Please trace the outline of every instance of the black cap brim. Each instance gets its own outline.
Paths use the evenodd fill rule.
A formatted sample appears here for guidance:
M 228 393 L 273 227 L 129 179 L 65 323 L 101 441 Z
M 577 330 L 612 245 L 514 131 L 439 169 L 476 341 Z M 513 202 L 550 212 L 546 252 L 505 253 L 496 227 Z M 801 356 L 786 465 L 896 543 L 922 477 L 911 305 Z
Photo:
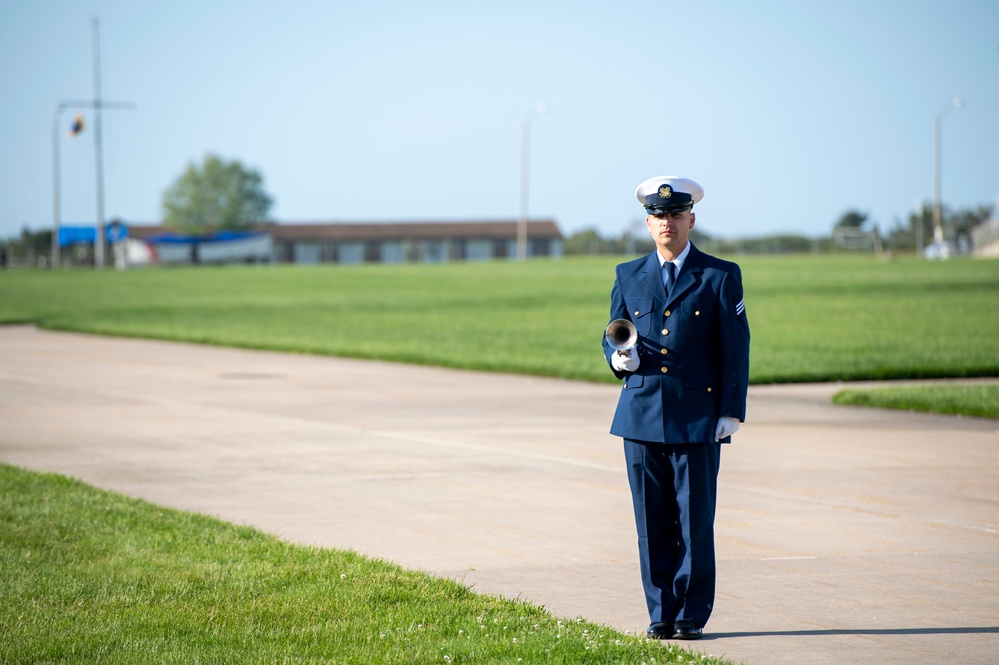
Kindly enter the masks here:
M 670 206 L 666 207 L 662 206 L 645 206 L 647 213 L 651 215 L 661 215 L 676 212 L 681 212 L 687 210 L 692 209 L 694 203 L 688 203 L 680 206 Z

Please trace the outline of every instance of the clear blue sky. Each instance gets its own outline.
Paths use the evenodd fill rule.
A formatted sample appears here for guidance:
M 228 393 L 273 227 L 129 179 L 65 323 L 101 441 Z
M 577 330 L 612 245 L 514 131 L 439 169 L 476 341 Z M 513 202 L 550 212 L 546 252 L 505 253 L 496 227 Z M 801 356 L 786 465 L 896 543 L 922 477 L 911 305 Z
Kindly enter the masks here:
M 158 223 L 163 192 L 188 164 L 212 152 L 261 170 L 279 222 L 515 219 L 519 211 L 520 123 L 539 100 L 552 108 L 532 123 L 530 215 L 554 218 L 566 234 L 591 225 L 612 236 L 644 217 L 633 191 L 648 176 L 671 174 L 689 177 L 705 186 L 705 199 L 696 209 L 701 230 L 728 238 L 786 232 L 815 236 L 826 233 L 846 208 L 865 210 L 885 231 L 933 194 L 933 118 L 957 95 L 967 106 L 947 113 L 943 125 L 943 199 L 952 208 L 994 203 L 999 192 L 999 3 L 994 0 L 874 0 L 638 2 L 549 2 L 387 1 L 347 2 L 2 0 L 0 18 L 0 238 L 52 224 L 52 120 L 58 100 L 93 98 L 91 18 L 100 18 L 103 97 L 137 104 L 137 110 L 104 112 L 106 215 L 137 223 Z M 61 130 L 63 223 L 93 222 L 95 214 L 93 133 L 68 141 Z

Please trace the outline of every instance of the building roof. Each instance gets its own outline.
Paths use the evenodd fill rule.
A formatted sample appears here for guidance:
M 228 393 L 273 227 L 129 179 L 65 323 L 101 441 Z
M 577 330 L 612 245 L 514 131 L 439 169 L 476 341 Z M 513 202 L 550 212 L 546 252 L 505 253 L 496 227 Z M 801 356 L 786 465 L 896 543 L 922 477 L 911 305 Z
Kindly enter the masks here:
M 518 222 L 514 220 L 493 220 L 495 221 L 419 222 L 341 222 L 278 224 L 257 225 L 254 229 L 268 232 L 275 241 L 321 241 L 334 242 L 394 240 L 490 239 L 516 238 Z M 528 237 L 533 238 L 562 239 L 562 234 L 553 220 L 529 220 L 527 225 Z M 152 236 L 171 232 L 164 226 L 133 226 L 128 227 L 130 236 L 143 239 Z

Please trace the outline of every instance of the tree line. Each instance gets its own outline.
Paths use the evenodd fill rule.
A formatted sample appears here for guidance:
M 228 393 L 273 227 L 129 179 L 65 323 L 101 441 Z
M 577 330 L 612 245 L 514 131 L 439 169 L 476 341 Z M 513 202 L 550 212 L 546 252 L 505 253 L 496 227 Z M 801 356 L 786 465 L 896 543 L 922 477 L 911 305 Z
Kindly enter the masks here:
M 690 239 L 694 244 L 710 253 L 733 254 L 769 254 L 824 253 L 847 249 L 836 244 L 837 230 L 851 229 L 869 234 L 884 251 L 914 252 L 920 244 L 923 248 L 933 242 L 934 235 L 931 202 L 922 205 L 920 210 L 910 213 L 905 220 L 896 218 L 892 227 L 884 231 L 866 212 L 855 209 L 847 209 L 832 223 L 832 231 L 829 236 L 814 237 L 790 233 L 728 239 L 710 234 L 697 227 L 691 230 Z M 594 227 L 588 227 L 573 233 L 565 238 L 564 252 L 568 255 L 612 255 L 649 253 L 656 247 L 643 228 L 639 231 L 625 231 L 618 235 L 604 236 Z M 992 205 L 983 205 L 953 210 L 944 204 L 941 208 L 941 220 L 945 239 L 956 244 L 968 236 L 971 229 L 989 219 L 992 212 Z

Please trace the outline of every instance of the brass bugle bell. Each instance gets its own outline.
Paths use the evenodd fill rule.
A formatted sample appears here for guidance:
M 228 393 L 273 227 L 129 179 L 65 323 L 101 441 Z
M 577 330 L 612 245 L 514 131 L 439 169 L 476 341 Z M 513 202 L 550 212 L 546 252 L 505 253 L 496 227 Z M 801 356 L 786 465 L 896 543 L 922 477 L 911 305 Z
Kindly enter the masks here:
M 610 322 L 605 331 L 605 336 L 609 344 L 612 348 L 616 349 L 619 354 L 627 355 L 628 351 L 636 345 L 638 338 L 637 330 L 634 324 L 628 319 L 617 319 Z

